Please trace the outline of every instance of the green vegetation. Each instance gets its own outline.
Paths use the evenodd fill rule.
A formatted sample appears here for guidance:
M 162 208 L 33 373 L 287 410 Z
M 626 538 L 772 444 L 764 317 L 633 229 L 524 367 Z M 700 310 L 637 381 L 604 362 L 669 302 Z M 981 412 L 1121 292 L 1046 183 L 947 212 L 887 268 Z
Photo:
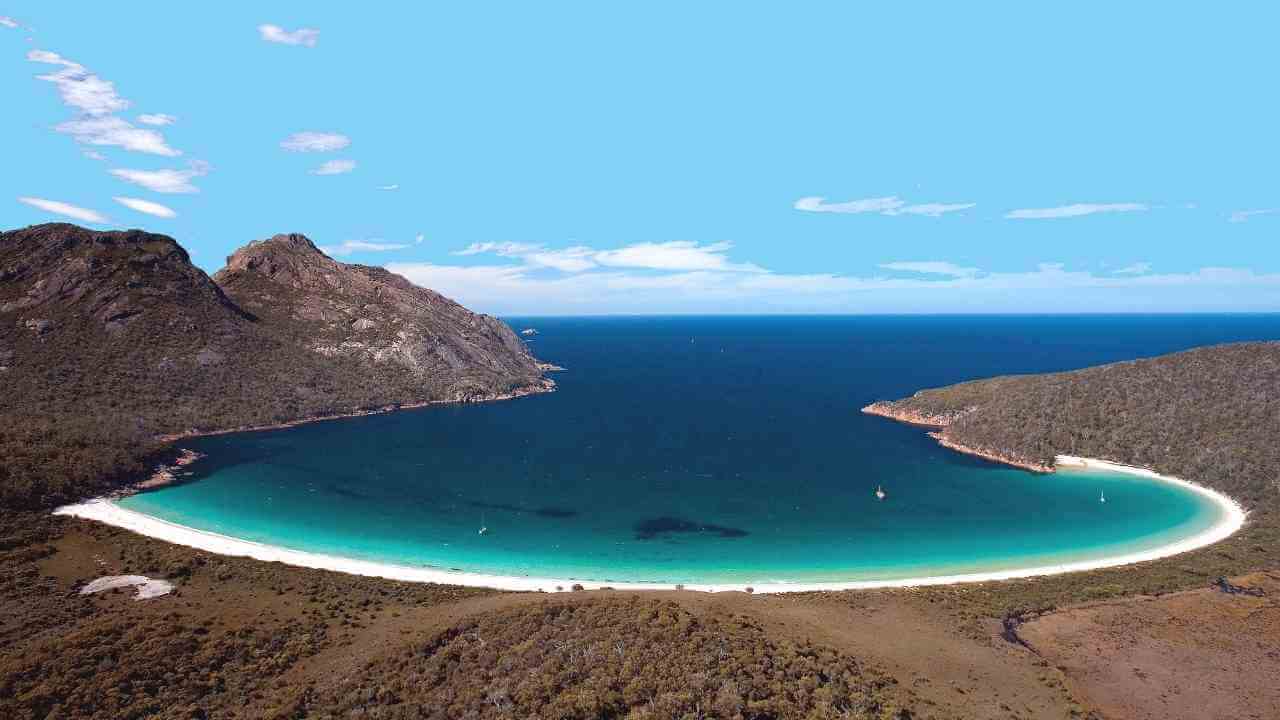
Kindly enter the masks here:
M 922 391 L 912 397 L 887 403 L 893 409 L 922 414 L 955 416 L 943 433 L 963 445 L 1048 463 L 1058 454 L 1072 454 L 1150 468 L 1162 473 L 1195 481 L 1231 495 L 1250 509 L 1245 528 L 1229 539 L 1194 552 L 1132 566 L 1017 581 L 921 589 L 920 595 L 953 608 L 968 621 L 993 616 L 1013 617 L 1042 612 L 1071 603 L 1166 592 L 1209 585 L 1215 578 L 1280 567 L 1280 438 L 1280 342 L 1212 346 L 1149 359 L 1112 364 L 1063 373 L 993 378 Z
M 761 627 L 746 618 L 717 615 L 698 617 L 674 602 L 633 598 L 586 603 L 550 601 L 488 614 L 460 624 L 393 655 L 379 659 L 339 684 L 313 690 L 298 703 L 300 716 L 346 717 L 358 714 L 389 718 L 522 717 L 569 718 L 629 717 L 642 718 L 718 717 L 727 718 L 881 718 L 895 715 L 883 693 L 889 682 L 843 655 L 824 648 L 768 639 Z
M 960 414 L 944 431 L 947 437 L 969 447 L 986 448 L 1050 464 L 1057 454 L 1072 454 L 1147 467 L 1162 473 L 1190 479 L 1222 491 L 1257 509 L 1275 507 L 1280 494 L 1280 379 L 1280 343 L 1243 343 L 1206 347 L 1150 359 L 1111 364 L 1065 373 L 994 378 L 919 392 L 913 397 L 889 403 L 893 408 L 929 414 Z

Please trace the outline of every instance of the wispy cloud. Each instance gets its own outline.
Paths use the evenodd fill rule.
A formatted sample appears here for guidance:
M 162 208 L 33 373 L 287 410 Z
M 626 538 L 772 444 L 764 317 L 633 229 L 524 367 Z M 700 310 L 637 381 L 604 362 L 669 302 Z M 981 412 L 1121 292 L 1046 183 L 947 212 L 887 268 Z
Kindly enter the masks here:
M 873 213 L 890 216 L 903 215 L 917 215 L 933 217 L 939 217 L 945 214 L 969 209 L 976 206 L 976 203 L 930 203 L 910 204 L 896 196 L 869 198 L 842 202 L 828 203 L 823 196 L 811 196 L 799 199 L 793 204 L 794 209 L 808 212 L 850 214 L 858 214 Z
M 1208 267 L 1185 273 L 1127 275 L 1103 274 L 1071 270 L 1058 263 L 1042 263 L 1029 270 L 1009 272 L 933 273 L 916 277 L 857 276 L 828 273 L 727 272 L 700 270 L 661 272 L 609 268 L 557 273 L 526 263 L 469 266 L 429 263 L 390 263 L 386 267 L 418 284 L 443 293 L 471 307 L 495 313 L 720 312 L 729 306 L 744 312 L 928 312 L 990 309 L 993 301 L 1018 293 L 1018 311 L 1061 311 L 1081 305 L 1077 301 L 1088 297 L 1093 309 L 1108 310 L 1168 307 L 1171 302 L 1179 308 L 1230 308 L 1230 297 L 1239 297 L 1245 287 L 1272 295 L 1280 286 L 1280 274 L 1260 274 L 1246 268 Z
M 20 27 L 20 25 L 17 21 L 10 17 L 6 16 L 0 16 L 0 25 L 5 27 L 15 29 Z
M 349 173 L 355 169 L 357 165 L 356 161 L 344 159 L 336 159 L 327 161 L 310 171 L 312 175 L 333 175 Z
M 105 224 L 109 222 L 107 217 L 96 211 L 59 201 L 33 197 L 17 197 L 18 201 L 47 212 L 94 224 Z
M 179 156 L 181 152 L 168 146 L 162 134 L 152 129 L 139 128 L 113 114 L 99 117 L 88 117 L 61 123 L 54 127 L 56 131 L 70 135 L 81 143 L 100 146 L 116 146 L 128 151 L 172 157 Z
M 300 28 L 291 32 L 279 26 L 272 24 L 261 24 L 257 28 L 262 39 L 269 42 L 297 46 L 313 47 L 318 43 L 319 30 L 310 28 Z
M 157 113 L 153 114 L 141 114 L 137 116 L 137 120 L 142 123 L 149 125 L 160 126 L 165 126 L 173 124 L 177 119 L 175 116 L 162 113 Z
M 601 250 L 582 245 L 553 250 L 539 244 L 508 242 L 475 243 L 453 254 L 461 256 L 487 254 L 519 259 L 530 268 L 549 268 L 568 273 L 580 273 L 597 267 L 676 271 L 763 272 L 762 268 L 752 264 L 731 262 L 726 254 L 733 246 L 727 242 L 704 244 L 687 241 L 671 241 L 659 243 L 638 243 L 615 249 Z
M 424 234 L 418 233 L 415 237 L 415 244 L 420 245 L 424 242 L 425 238 Z
M 163 218 L 171 218 L 176 217 L 177 213 L 167 206 L 154 202 L 142 199 L 129 197 L 115 196 L 112 198 L 120 204 L 142 213 Z
M 942 275 L 953 277 L 972 277 L 981 273 L 980 269 L 971 267 L 963 267 L 953 263 L 944 261 L 896 261 L 882 264 L 878 266 L 885 269 L 923 274 Z
M 210 168 L 207 163 L 193 162 L 187 170 L 166 169 L 158 170 L 116 169 L 109 170 L 111 174 L 121 179 L 160 193 L 192 194 L 200 191 L 190 182 L 193 178 L 205 175 Z
M 333 257 L 342 257 L 358 252 L 383 252 L 407 249 L 411 245 L 399 243 L 388 243 L 376 239 L 374 240 L 347 240 L 338 245 L 320 246 L 320 250 Z
M 303 131 L 291 135 L 280 143 L 280 147 L 291 152 L 331 152 L 345 148 L 350 145 L 350 137 L 339 133 L 310 131 Z
M 1247 221 L 1252 217 L 1274 214 L 1280 213 L 1280 208 L 1268 208 L 1261 209 L 1238 211 L 1233 212 L 1228 219 L 1229 222 L 1236 223 L 1242 223 Z
M 638 243 L 614 250 L 606 250 L 595 253 L 594 261 L 603 266 L 611 267 L 685 271 L 700 270 L 731 272 L 764 272 L 759 266 L 747 263 L 732 263 L 725 254 L 734 246 L 728 241 L 703 245 L 689 241 L 671 241 L 662 243 Z
M 98 161 L 106 161 L 107 157 L 100 152 L 89 150 L 83 151 L 83 155 L 87 158 Z
M 170 147 L 161 133 L 155 130 L 137 127 L 113 114 L 128 109 L 130 103 L 117 94 L 114 84 L 89 71 L 85 67 L 54 52 L 38 49 L 29 51 L 26 56 L 29 61 L 59 67 L 57 71 L 35 76 L 39 79 L 52 83 L 57 89 L 64 103 L 80 113 L 76 119 L 63 122 L 54 127 L 57 132 L 69 135 L 80 143 L 102 146 L 117 146 L 128 151 L 176 157 L 182 153 Z
M 377 186 L 377 189 L 383 191 L 394 191 L 399 189 L 399 184 L 391 184 L 389 185 Z
M 1150 272 L 1152 268 L 1151 264 L 1147 262 L 1137 262 L 1118 269 L 1112 272 L 1117 275 L 1142 275 Z
M 1078 203 L 1069 205 L 1047 208 L 1015 209 L 1005 214 L 1005 219 L 1053 219 L 1084 216 L 1101 213 L 1140 212 L 1149 210 L 1149 205 L 1138 203 L 1110 203 L 1106 204 Z

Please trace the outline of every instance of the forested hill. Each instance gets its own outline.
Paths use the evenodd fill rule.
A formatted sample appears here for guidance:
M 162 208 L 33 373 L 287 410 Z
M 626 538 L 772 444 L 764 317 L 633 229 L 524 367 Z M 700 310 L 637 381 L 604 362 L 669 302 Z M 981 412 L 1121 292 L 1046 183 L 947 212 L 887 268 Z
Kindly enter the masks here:
M 942 437 L 956 444 L 1034 463 L 1051 464 L 1056 454 L 1074 454 L 1152 468 L 1160 472 L 1194 480 L 1230 494 L 1249 506 L 1273 509 L 1280 499 L 1280 342 L 1260 342 L 1205 347 L 1159 357 L 1052 374 L 998 377 L 918 392 L 910 398 L 873 404 L 866 410 L 898 419 L 942 426 Z
M 98 232 L 68 224 L 46 224 L 0 233 L 0 421 L 0 506 L 33 509 L 99 492 L 142 471 L 145 457 L 158 448 L 157 434 L 258 425 L 430 400 L 469 401 L 548 389 L 538 364 L 518 337 L 501 321 L 475 313 L 386 271 L 332 261 L 301 235 L 287 235 L 253 243 L 232 256 L 224 288 L 191 263 L 187 252 L 171 237 L 138 231 Z

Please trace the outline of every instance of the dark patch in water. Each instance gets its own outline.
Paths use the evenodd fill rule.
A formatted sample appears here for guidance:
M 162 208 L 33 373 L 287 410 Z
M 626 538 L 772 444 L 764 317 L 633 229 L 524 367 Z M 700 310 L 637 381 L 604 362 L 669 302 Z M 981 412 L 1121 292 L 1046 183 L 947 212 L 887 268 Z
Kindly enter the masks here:
M 562 519 L 574 517 L 580 514 L 575 510 L 551 506 L 531 509 L 521 507 L 504 503 L 492 503 L 477 501 L 469 501 L 469 505 L 476 508 L 505 511 L 519 514 L 532 513 L 541 517 Z
M 635 533 L 636 539 L 647 540 L 664 535 L 679 533 L 712 533 L 724 538 L 737 538 L 747 536 L 748 532 L 741 529 L 696 522 L 679 518 L 667 517 L 661 517 L 644 520 L 635 525 Z
M 342 487 L 333 485 L 329 485 L 325 489 L 331 493 L 345 498 L 357 500 L 368 500 L 372 496 Z

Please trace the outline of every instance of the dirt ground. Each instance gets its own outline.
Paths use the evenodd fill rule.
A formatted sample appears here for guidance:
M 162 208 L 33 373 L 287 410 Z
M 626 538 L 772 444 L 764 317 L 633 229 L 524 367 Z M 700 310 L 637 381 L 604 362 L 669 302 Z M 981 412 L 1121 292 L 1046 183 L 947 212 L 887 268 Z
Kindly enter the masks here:
M 1155 598 L 1137 598 L 1074 608 L 1052 613 L 1021 625 L 1017 634 L 1042 657 L 1065 673 L 1072 694 L 1107 718 L 1207 720 L 1221 718 L 1280 719 L 1280 573 L 1258 573 L 1232 580 L 1235 585 L 1263 591 L 1264 595 L 1231 594 L 1215 589 L 1188 591 Z

